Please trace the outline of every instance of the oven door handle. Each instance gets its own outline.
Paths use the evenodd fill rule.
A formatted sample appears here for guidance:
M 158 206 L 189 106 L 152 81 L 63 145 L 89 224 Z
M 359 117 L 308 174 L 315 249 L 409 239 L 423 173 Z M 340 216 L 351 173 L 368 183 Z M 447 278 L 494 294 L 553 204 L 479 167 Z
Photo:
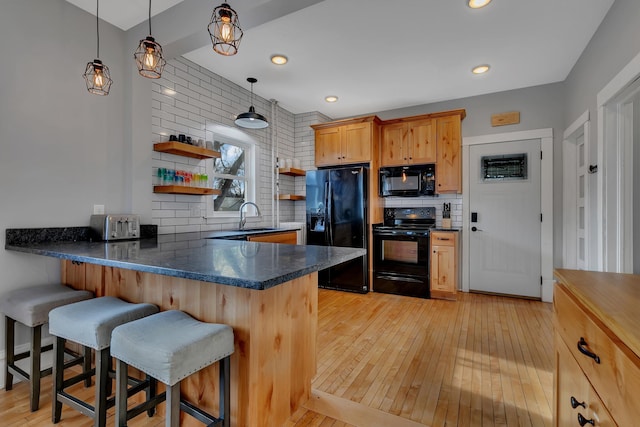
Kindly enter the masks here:
M 379 279 L 394 281 L 410 282 L 415 283 L 424 283 L 421 281 L 413 278 L 401 276 L 381 275 L 376 275 L 376 278 Z
M 391 237 L 402 238 L 396 240 L 408 240 L 415 241 L 422 237 L 427 237 L 428 239 L 428 235 L 424 235 L 406 234 L 390 232 L 380 231 L 375 231 L 374 229 L 373 233 L 374 237 L 377 236 Z

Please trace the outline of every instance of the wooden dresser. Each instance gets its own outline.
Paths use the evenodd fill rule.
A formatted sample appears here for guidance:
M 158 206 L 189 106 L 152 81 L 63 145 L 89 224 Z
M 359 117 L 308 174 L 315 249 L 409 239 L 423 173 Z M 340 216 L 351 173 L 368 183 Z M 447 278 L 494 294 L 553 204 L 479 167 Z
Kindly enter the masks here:
M 556 367 L 554 382 L 554 417 L 556 426 L 640 426 L 640 275 L 566 270 L 555 270 L 555 276 L 558 281 L 554 290 L 555 353 Z

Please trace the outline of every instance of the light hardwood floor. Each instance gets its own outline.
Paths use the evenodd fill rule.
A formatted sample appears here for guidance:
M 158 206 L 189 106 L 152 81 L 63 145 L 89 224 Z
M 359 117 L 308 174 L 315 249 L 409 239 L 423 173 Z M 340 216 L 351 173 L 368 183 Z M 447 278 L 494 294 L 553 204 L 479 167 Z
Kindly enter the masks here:
M 313 383 L 313 398 L 297 411 L 285 427 L 348 427 L 487 426 L 548 426 L 552 425 L 553 364 L 552 305 L 529 300 L 472 294 L 459 294 L 458 301 L 427 300 L 373 293 L 366 295 L 320 290 L 319 302 L 318 371 Z M 0 427 L 50 426 L 50 376 L 44 382 L 40 410 L 30 414 L 28 407 L 28 390 L 25 384 L 17 384 L 11 392 L 0 391 Z M 91 426 L 89 419 L 65 407 L 59 427 Z M 141 416 L 130 422 L 129 427 L 153 427 L 163 425 L 163 418 L 157 414 L 151 419 Z M 82 391 L 89 397 L 92 389 Z M 108 425 L 114 425 L 111 415 Z

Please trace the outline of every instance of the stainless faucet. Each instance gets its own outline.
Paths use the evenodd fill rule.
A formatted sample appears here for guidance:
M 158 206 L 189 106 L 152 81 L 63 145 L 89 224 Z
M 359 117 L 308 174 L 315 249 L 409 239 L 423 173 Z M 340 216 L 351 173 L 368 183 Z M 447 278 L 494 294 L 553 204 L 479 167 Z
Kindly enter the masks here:
M 240 216 L 239 227 L 240 230 L 243 230 L 246 223 L 246 219 L 243 214 L 243 208 L 247 205 L 253 205 L 257 211 L 257 215 L 260 216 L 261 215 L 259 207 L 254 203 L 249 201 L 243 203 L 242 204 L 239 209 Z

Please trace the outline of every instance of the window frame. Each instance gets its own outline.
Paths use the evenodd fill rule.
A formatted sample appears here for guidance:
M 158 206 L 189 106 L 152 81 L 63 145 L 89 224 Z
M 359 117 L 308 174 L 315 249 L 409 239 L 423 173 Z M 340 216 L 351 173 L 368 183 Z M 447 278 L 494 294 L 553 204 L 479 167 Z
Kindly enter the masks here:
M 227 128 L 227 132 L 215 132 L 212 137 L 213 140 L 238 146 L 244 149 L 245 155 L 244 165 L 245 197 L 245 201 L 250 201 L 256 203 L 258 169 L 259 161 L 259 150 L 257 142 L 247 134 L 232 128 Z M 215 196 L 208 196 L 206 205 L 207 219 L 237 219 L 239 215 L 239 211 L 214 211 L 214 200 Z M 230 175 L 218 174 L 214 174 L 214 169 L 215 159 L 206 162 L 206 172 L 212 186 L 214 177 L 227 177 Z M 257 213 L 248 210 L 247 217 L 257 217 Z

